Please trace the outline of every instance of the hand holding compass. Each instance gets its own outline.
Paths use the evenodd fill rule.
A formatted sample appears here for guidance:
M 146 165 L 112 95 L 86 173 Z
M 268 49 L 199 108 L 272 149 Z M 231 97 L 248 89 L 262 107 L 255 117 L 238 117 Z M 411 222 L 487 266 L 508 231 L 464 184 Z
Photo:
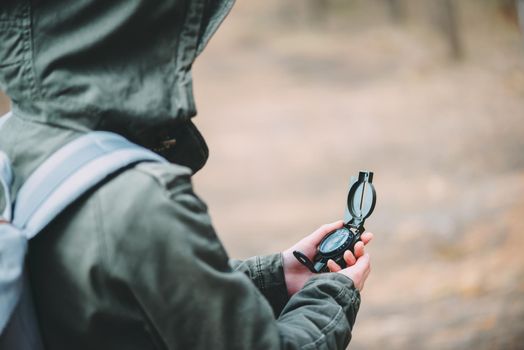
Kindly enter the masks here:
M 322 240 L 319 245 L 315 256 L 312 261 L 304 254 L 299 251 L 293 251 L 293 254 L 299 262 L 306 266 L 312 273 L 328 272 L 327 262 L 331 259 L 341 267 L 346 267 L 346 263 L 343 256 L 345 251 L 349 250 L 354 253 L 354 246 L 360 239 L 361 234 L 365 231 L 364 225 L 365 219 L 371 215 L 374 209 L 376 201 L 376 193 L 372 183 L 373 177 L 373 172 L 360 172 L 358 178 L 352 178 L 347 199 L 347 206 L 345 214 L 343 227 L 328 233 Z

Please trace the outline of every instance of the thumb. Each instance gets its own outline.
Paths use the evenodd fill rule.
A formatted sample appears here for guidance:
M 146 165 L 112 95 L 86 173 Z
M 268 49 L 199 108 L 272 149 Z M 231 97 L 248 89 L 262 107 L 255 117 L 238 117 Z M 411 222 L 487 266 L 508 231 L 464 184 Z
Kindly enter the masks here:
M 329 259 L 327 263 L 328 268 L 330 272 L 338 272 L 342 270 L 340 266 L 331 259 Z

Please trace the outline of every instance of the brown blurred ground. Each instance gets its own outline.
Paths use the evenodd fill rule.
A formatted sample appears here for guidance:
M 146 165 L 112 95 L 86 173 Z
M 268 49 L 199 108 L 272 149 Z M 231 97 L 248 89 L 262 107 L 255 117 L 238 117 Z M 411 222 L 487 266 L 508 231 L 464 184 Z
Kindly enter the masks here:
M 269 2 L 240 2 L 195 67 L 195 85 L 199 117 L 195 119 L 207 139 L 212 153 L 208 164 L 195 178 L 196 191 L 208 204 L 216 227 L 232 257 L 243 257 L 283 250 L 323 223 L 339 219 L 342 215 L 349 176 L 361 169 L 373 169 L 379 197 L 377 207 L 366 226 L 377 235 L 369 249 L 373 257 L 373 272 L 363 293 L 363 301 L 350 349 L 523 349 L 524 335 L 524 206 L 524 43 L 513 23 L 481 1 L 461 1 L 459 11 L 466 54 L 461 62 L 451 61 L 445 42 L 431 24 L 431 14 L 413 4 L 404 23 L 396 24 L 389 20 L 381 2 L 352 1 L 331 13 L 324 23 L 310 16 L 299 1 Z
M 212 155 L 207 166 L 195 179 L 196 191 L 207 201 L 217 229 L 232 256 L 245 256 L 282 250 L 324 222 L 334 221 L 342 215 L 349 176 L 361 169 L 373 169 L 379 197 L 377 208 L 366 226 L 377 235 L 371 247 L 374 268 L 363 294 L 363 302 L 350 349 L 524 349 L 524 209 L 524 43 L 513 23 L 480 1 L 458 1 L 465 55 L 462 61 L 452 62 L 442 37 L 431 24 L 431 14 L 415 6 L 404 24 L 392 24 L 380 2 L 355 2 L 337 11 L 325 24 L 312 22 L 305 13 L 296 12 L 298 1 L 285 6 L 271 1 L 257 4 L 241 1 L 196 66 L 195 81 L 199 117 L 195 120 L 208 139 Z

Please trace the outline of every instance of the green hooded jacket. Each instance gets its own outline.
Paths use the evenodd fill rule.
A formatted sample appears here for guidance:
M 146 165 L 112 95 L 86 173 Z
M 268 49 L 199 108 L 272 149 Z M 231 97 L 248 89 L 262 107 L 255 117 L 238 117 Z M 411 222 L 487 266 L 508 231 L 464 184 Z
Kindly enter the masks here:
M 0 86 L 12 100 L 13 117 L 0 129 L 0 148 L 12 159 L 15 177 L 12 189 L 15 193 L 32 172 L 51 154 L 66 143 L 91 130 L 113 131 L 168 158 L 173 164 L 140 164 L 115 175 L 85 195 L 66 210 L 30 243 L 28 261 L 33 294 L 45 346 L 50 349 L 340 349 L 348 345 L 360 301 L 359 294 L 347 278 L 339 274 L 322 274 L 311 279 L 301 290 L 289 299 L 284 278 L 281 254 L 236 261 L 230 260 L 215 233 L 205 205 L 193 192 L 190 176 L 204 165 L 207 155 L 206 144 L 190 120 L 196 113 L 192 92 L 191 66 L 232 6 L 233 0 L 168 0 L 159 2 L 138 0 L 77 0 L 1 0 L 0 5 Z

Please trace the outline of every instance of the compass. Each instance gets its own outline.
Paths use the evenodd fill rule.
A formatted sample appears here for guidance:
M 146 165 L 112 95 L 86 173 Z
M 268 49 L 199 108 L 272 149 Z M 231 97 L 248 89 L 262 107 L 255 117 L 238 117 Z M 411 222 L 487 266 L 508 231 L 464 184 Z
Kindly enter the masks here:
M 304 254 L 299 251 L 294 251 L 293 254 L 299 261 L 314 273 L 328 272 L 327 263 L 330 258 L 343 268 L 347 266 L 342 256 L 347 249 L 354 253 L 354 246 L 360 239 L 361 234 L 365 231 L 364 225 L 365 221 L 372 213 L 375 207 L 376 199 L 376 192 L 372 183 L 373 177 L 373 172 L 365 171 L 361 171 L 357 177 L 352 177 L 348 194 L 343 227 L 327 234 L 322 240 L 319 245 L 315 256 L 312 261 Z

